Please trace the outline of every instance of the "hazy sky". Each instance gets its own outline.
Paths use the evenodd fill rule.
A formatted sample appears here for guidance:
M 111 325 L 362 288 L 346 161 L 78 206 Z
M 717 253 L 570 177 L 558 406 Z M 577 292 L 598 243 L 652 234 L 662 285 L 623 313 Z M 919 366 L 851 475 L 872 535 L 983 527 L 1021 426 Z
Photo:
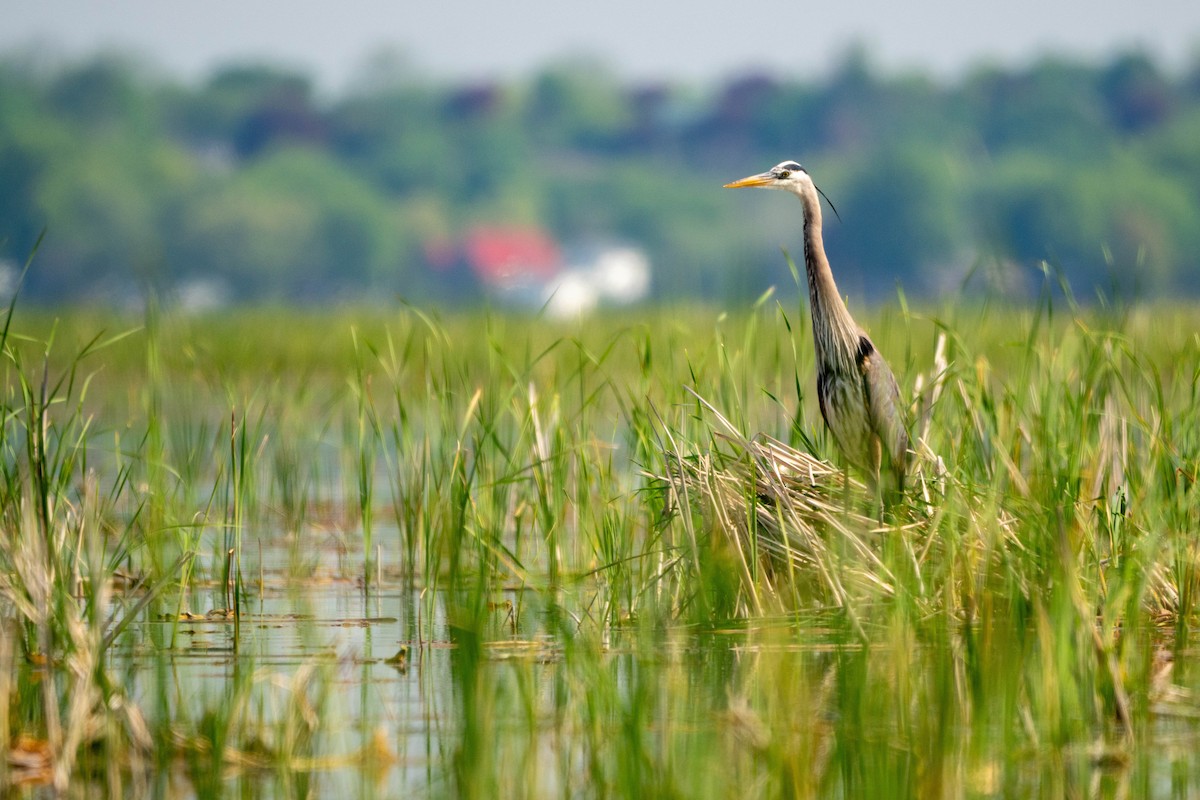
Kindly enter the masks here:
M 213 65 L 235 59 L 264 59 L 306 69 L 333 88 L 352 77 L 370 53 L 396 49 L 424 72 L 437 76 L 474 79 L 523 75 L 552 59 L 576 53 L 599 56 L 621 75 L 631 77 L 706 80 L 757 67 L 803 76 L 822 73 L 853 43 L 862 43 L 882 68 L 917 68 L 947 76 L 982 60 L 1014 65 L 1050 51 L 1087 58 L 1102 58 L 1119 48 L 1142 47 L 1171 67 L 1189 63 L 1200 51 L 1200 0 L 869 0 L 816 3 L 805 0 L 741 0 L 725 3 L 684 0 L 402 0 L 395 2 L 291 0 L 197 0 L 185 3 L 168 0 L 4 0 L 0 22 L 0 49 L 32 44 L 55 55 L 72 56 L 103 48 L 130 47 L 185 78 L 204 75 Z

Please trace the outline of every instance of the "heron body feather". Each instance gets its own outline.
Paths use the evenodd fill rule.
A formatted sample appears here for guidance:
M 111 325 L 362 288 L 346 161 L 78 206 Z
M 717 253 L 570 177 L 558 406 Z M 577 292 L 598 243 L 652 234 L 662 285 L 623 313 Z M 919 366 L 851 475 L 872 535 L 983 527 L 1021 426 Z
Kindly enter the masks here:
M 767 172 L 727 184 L 727 188 L 750 186 L 788 190 L 800 198 L 803 208 L 804 254 L 817 368 L 817 393 L 822 416 L 840 452 L 848 463 L 867 474 L 878 487 L 883 477 L 891 490 L 902 490 L 908 462 L 908 437 L 904 410 L 894 375 L 866 333 L 856 324 L 838 291 L 823 244 L 819 191 L 806 171 L 795 162 L 786 161 Z

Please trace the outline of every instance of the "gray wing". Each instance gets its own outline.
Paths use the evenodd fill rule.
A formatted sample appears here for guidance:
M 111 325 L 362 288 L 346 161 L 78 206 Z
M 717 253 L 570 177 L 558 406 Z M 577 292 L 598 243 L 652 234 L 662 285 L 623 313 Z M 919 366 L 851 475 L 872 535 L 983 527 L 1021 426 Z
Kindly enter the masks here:
M 907 428 L 907 414 L 901 402 L 897 383 L 891 369 L 866 335 L 860 334 L 858 362 L 862 377 L 868 415 L 872 430 L 879 438 L 883 449 L 881 469 L 890 469 L 898 489 L 903 489 L 905 476 L 907 471 L 909 438 Z

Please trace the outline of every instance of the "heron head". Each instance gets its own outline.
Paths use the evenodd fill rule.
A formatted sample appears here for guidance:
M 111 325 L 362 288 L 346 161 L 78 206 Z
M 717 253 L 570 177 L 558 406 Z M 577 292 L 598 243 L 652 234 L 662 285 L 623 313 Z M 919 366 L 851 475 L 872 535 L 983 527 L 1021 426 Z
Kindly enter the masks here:
M 756 187 L 788 190 L 797 193 L 802 186 L 812 185 L 812 181 L 806 170 L 798 162 L 789 160 L 777 165 L 766 172 L 748 177 L 726 184 L 723 188 L 737 188 Z
M 787 190 L 802 198 L 808 195 L 814 197 L 809 190 L 813 190 L 826 200 L 836 216 L 840 219 L 837 209 L 821 189 L 814 183 L 806 170 L 796 161 L 789 160 L 780 163 L 766 172 L 741 179 L 724 185 L 724 188 L 733 188 L 756 187 Z

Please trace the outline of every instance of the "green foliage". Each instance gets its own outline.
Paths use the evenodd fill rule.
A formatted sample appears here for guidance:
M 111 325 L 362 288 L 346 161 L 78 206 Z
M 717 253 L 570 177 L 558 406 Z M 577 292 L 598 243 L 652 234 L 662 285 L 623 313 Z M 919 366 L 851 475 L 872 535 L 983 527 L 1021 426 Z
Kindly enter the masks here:
M 876 298 L 899 282 L 915 294 L 951 285 L 980 264 L 1010 261 L 1028 286 L 1045 259 L 1089 297 L 1092 285 L 1157 294 L 1192 288 L 1200 271 L 1198 115 L 1194 79 L 1166 73 L 1144 53 L 1124 53 L 1099 66 L 1050 57 L 1020 69 L 982 68 L 946 85 L 920 75 L 881 75 L 863 51 L 853 51 L 822 81 L 747 74 L 709 91 L 670 85 L 629 86 L 592 60 L 551 63 L 524 82 L 444 86 L 395 69 L 334 98 L 320 95 L 307 75 L 255 64 L 227 66 L 198 86 L 168 84 L 137 63 L 106 55 L 46 71 L 10 59 L 0 67 L 0 259 L 20 264 L 43 228 L 53 233 L 27 288 L 41 301 L 103 297 L 127 301 L 147 282 L 168 289 L 184 281 L 218 279 L 236 300 L 311 300 L 397 291 L 417 299 L 452 295 L 424 260 L 428 245 L 452 240 L 473 223 L 541 225 L 566 244 L 595 239 L 626 240 L 647 248 L 658 296 L 751 297 L 786 281 L 777 253 L 798 243 L 798 209 L 773 199 L 780 209 L 720 193 L 721 183 L 789 158 L 799 158 L 846 213 L 829 237 L 836 270 L 848 288 Z
M 1195 237 L 1170 233 L 1186 231 L 1187 221 L 1200 215 L 1200 205 L 1174 177 L 1149 173 L 1131 157 L 1118 157 L 1096 165 L 1052 172 L 1045 158 L 1029 155 L 1009 158 L 980 195 L 986 218 L 993 221 L 996 251 L 1020 262 L 1046 260 L 1058 266 L 1077 285 L 1095 282 L 1126 289 L 1161 294 L 1192 261 L 1192 252 L 1179 249 Z
M 615 144 L 630 123 L 631 113 L 628 102 L 617 82 L 601 64 L 587 60 L 560 63 L 545 69 L 535 77 L 529 90 L 526 112 L 528 130 L 539 145 L 601 152 Z
M 183 243 L 175 259 L 191 266 L 187 276 L 224 279 L 241 294 L 272 299 L 295 299 L 328 293 L 345 284 L 384 290 L 404 278 L 399 265 L 400 240 L 374 188 L 313 151 L 295 148 L 275 151 L 238 174 L 232 182 L 216 184 L 189 203 L 183 215 Z M 330 274 L 332 265 L 339 280 Z
M 1096 84 L 1096 72 L 1092 67 L 1048 57 L 1023 72 L 1010 72 L 997 69 L 985 70 L 969 78 L 964 87 L 963 98 L 983 145 L 991 152 L 1032 149 L 1071 162 L 1087 161 L 1111 147 L 1114 138 L 1103 97 Z
M 844 221 L 836 222 L 832 214 L 828 239 L 832 259 L 881 280 L 873 284 L 875 299 L 891 295 L 895 285 L 920 286 L 923 270 L 930 265 L 945 265 L 969 247 L 969 219 L 963 183 L 964 169 L 954 158 L 923 147 L 909 146 L 901 151 L 880 151 L 874 158 L 860 165 L 838 196 L 838 208 Z M 879 263 L 879 253 L 888 253 L 887 261 Z

